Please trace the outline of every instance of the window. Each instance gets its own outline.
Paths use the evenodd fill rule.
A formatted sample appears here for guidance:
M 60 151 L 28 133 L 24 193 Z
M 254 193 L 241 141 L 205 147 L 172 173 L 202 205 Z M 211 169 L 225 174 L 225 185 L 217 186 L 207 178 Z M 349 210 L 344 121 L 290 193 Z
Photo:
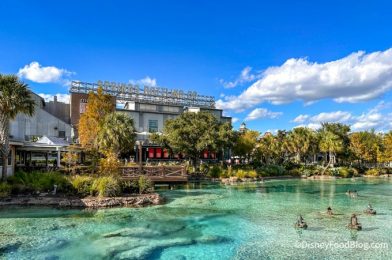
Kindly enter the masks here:
M 148 122 L 148 126 L 149 132 L 158 132 L 158 120 L 149 120 Z
M 58 133 L 58 137 L 61 138 L 65 138 L 66 137 L 65 134 L 66 134 L 65 131 L 59 131 Z
M 180 112 L 179 107 L 167 106 L 163 106 L 162 109 L 163 112 L 176 112 L 176 113 Z
M 140 110 L 143 111 L 156 111 L 157 109 L 156 105 L 146 104 L 140 104 Z

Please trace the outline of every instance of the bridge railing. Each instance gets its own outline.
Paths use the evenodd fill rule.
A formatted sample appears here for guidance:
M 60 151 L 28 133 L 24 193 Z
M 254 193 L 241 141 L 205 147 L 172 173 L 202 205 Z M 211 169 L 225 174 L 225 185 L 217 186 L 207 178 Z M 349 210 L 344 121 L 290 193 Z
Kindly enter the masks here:
M 125 167 L 120 168 L 122 176 L 125 178 L 137 178 L 142 175 L 146 176 L 147 177 L 183 177 L 187 176 L 187 171 L 185 166 L 144 166 L 141 168 L 138 166 L 129 166 Z

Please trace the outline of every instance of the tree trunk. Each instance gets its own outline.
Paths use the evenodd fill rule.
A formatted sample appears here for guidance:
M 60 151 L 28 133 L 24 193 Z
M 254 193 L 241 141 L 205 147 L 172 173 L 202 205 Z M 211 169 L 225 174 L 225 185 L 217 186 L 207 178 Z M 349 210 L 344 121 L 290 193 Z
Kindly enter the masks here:
M 329 158 L 328 163 L 324 169 L 323 170 L 321 175 L 324 175 L 326 170 L 328 169 L 331 163 L 331 152 L 328 152 L 328 154 Z
M 0 118 L 0 137 L 1 153 L 3 161 L 2 173 L 1 178 L 2 181 L 6 181 L 5 180 L 7 176 L 8 161 L 9 147 L 9 120 L 7 116 L 1 115 Z

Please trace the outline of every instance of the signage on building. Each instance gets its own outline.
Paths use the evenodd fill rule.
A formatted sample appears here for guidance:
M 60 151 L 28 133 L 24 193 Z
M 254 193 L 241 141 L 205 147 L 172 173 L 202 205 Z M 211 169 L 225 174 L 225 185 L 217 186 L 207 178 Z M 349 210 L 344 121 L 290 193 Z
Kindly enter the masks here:
M 213 96 L 208 96 L 200 95 L 195 91 L 187 91 L 171 89 L 160 87 L 155 87 L 143 86 L 143 89 L 137 85 L 129 83 L 120 83 L 105 81 L 99 81 L 96 83 L 90 83 L 78 81 L 72 81 L 70 91 L 72 93 L 88 93 L 92 91 L 96 92 L 97 88 L 101 86 L 105 93 L 116 97 L 117 101 L 135 101 L 159 104 L 168 104 L 188 106 L 209 107 L 214 109 L 215 101 Z

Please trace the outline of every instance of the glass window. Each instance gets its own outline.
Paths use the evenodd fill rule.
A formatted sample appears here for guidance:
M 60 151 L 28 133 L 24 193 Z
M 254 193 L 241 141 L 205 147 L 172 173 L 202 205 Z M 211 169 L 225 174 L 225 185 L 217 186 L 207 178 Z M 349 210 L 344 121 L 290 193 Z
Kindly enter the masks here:
M 156 105 L 146 104 L 140 104 L 140 110 L 143 111 L 156 111 L 157 109 Z
M 149 132 L 158 132 L 158 120 L 149 120 L 148 122 L 148 126 Z
M 58 133 L 58 137 L 61 138 L 65 138 L 66 136 L 65 135 L 65 131 L 59 131 Z

